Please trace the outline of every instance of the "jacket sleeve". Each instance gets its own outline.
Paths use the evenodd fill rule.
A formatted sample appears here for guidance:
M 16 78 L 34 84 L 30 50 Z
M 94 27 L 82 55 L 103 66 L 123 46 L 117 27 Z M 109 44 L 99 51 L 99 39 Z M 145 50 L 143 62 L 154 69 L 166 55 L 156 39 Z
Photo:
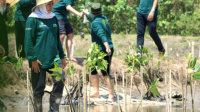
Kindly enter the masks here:
M 57 42 L 59 54 L 60 59 L 64 59 L 66 55 L 64 53 L 62 45 L 60 39 L 60 34 L 59 25 L 57 20 L 56 18 L 57 24 Z
M 37 34 L 36 30 L 37 31 L 36 27 L 37 29 L 36 25 L 37 27 L 36 19 L 32 18 L 28 18 L 26 23 L 25 36 L 25 42 L 24 44 L 25 52 L 27 59 L 32 61 L 32 62 L 37 60 L 37 57 L 35 53 L 34 48 L 36 41 L 36 32 Z
M 101 39 L 103 43 L 108 42 L 107 37 L 106 39 L 105 29 L 100 22 L 96 22 L 92 23 L 92 29 L 97 36 L 97 37 Z
M 25 7 L 29 6 L 29 5 L 34 3 L 36 1 L 34 0 L 20 0 L 19 3 L 20 7 Z
M 63 0 L 65 4 L 65 6 L 71 5 L 72 7 L 74 5 L 74 1 L 72 0 Z
M 89 13 L 88 17 L 92 22 L 94 19 L 94 18 L 92 14 L 90 13 Z

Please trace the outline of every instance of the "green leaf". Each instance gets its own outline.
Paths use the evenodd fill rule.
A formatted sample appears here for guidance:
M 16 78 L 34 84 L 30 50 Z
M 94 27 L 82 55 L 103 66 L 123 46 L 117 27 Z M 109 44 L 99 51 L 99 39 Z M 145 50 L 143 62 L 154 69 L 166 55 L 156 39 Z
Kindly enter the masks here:
M 54 62 L 55 68 L 60 66 L 59 65 L 57 62 Z
M 60 81 L 61 79 L 61 77 L 56 77 L 56 81 Z
M 200 68 L 200 64 L 198 65 L 194 68 L 193 74 L 194 73 L 198 72 Z
M 197 58 L 196 56 L 194 60 L 193 59 L 192 67 L 190 68 L 194 68 L 196 64 Z
M 67 69 L 67 75 L 71 75 L 70 69 Z
M 14 57 L 10 57 L 11 64 L 12 63 L 17 63 L 18 61 L 18 59 Z
M 190 74 L 194 71 L 192 70 L 194 69 L 190 68 L 187 70 L 188 74 Z
M 59 74 L 62 74 L 62 68 L 58 67 L 57 70 Z
M 195 72 L 193 76 L 194 80 L 199 80 L 200 78 L 200 72 L 196 72 L 196 74 Z
M 151 87 L 157 87 L 157 85 L 156 85 L 159 80 L 159 78 L 157 78 L 151 85 Z
M 60 75 L 56 74 L 49 74 L 49 76 L 51 76 L 56 77 Z
M 55 68 L 51 68 L 53 69 L 49 69 L 49 71 L 57 72 L 59 71 Z
M 159 94 L 158 90 L 154 87 L 153 88 L 152 86 L 151 91 L 154 95 L 159 96 Z

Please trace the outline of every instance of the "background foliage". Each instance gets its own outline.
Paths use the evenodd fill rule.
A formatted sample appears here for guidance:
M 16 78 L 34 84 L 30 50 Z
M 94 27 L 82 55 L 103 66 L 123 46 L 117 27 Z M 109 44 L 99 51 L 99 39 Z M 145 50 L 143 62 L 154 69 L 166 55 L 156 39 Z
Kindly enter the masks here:
M 178 35 L 179 35 L 188 36 L 186 35 L 196 36 L 200 35 L 200 0 L 159 0 L 159 12 L 158 19 L 157 30 L 159 34 Z M 103 4 L 103 14 L 108 17 L 110 25 L 111 25 L 112 32 L 118 34 L 132 34 L 136 33 L 137 23 L 136 13 L 139 6 L 140 0 L 76 0 L 76 5 L 73 7 L 77 10 L 80 11 L 84 8 L 84 4 L 89 2 L 90 3 L 96 1 L 97 1 Z M 71 23 L 74 30 L 76 34 L 79 34 L 81 29 L 81 23 L 84 20 L 70 13 L 69 17 Z M 12 7 L 10 12 L 9 13 L 9 18 L 6 22 L 8 26 L 9 31 L 13 33 L 14 27 L 14 23 L 13 19 L 14 13 L 16 6 Z M 90 23 L 86 24 L 83 24 L 83 30 L 85 33 L 89 33 Z

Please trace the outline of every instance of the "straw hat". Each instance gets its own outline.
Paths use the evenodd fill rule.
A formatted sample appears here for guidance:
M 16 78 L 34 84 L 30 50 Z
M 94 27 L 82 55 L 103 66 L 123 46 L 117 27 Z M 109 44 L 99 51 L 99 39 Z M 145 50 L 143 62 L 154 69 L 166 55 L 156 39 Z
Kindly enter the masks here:
M 49 3 L 47 2 L 53 1 L 55 0 L 36 0 L 36 4 L 37 3 L 35 7 L 32 8 L 32 13 L 36 8 L 36 7 L 42 4 Z

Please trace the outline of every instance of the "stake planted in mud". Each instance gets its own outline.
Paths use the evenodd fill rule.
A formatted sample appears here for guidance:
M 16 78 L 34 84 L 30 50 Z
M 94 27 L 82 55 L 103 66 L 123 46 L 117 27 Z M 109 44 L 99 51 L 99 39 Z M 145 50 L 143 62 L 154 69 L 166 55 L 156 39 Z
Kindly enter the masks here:
M 29 108 L 29 79 L 28 70 L 27 72 L 27 94 L 28 106 L 28 112 L 30 111 Z
M 118 86 L 117 81 L 117 77 L 116 72 L 114 76 L 115 76 L 116 89 L 117 95 L 118 106 L 120 105 L 119 98 Z M 120 112 L 120 108 L 118 107 L 118 111 Z
M 89 94 L 88 97 L 89 95 L 88 99 L 89 107 L 88 108 L 88 112 L 90 112 L 90 82 L 91 78 L 90 80 L 91 76 L 91 69 L 90 67 L 89 76 L 88 89 Z
M 144 67 L 140 66 L 140 70 L 141 82 L 141 100 L 143 99 L 143 68 Z M 141 112 L 143 112 L 143 101 L 141 101 L 141 107 Z
M 80 111 L 80 81 L 81 83 L 80 78 L 80 74 L 78 74 L 78 112 Z M 83 67 L 82 70 L 83 71 Z M 84 72 L 82 72 L 82 73 L 83 73 Z
M 84 102 L 84 112 L 88 111 L 86 110 L 87 106 L 87 91 L 86 78 L 86 66 L 84 66 L 84 72 L 83 70 L 84 75 L 83 73 L 83 77 L 84 91 L 84 96 L 83 94 Z
M 132 96 L 131 98 L 132 94 L 133 82 L 133 76 L 131 76 L 131 81 L 130 94 L 130 100 L 129 105 L 129 109 L 130 111 L 131 100 Z
M 168 56 L 168 47 L 166 42 L 165 45 L 165 55 Z
M 172 95 L 171 97 L 172 93 L 171 80 L 172 82 L 171 77 L 171 70 L 170 68 L 169 77 L 169 81 L 170 93 L 170 102 L 169 100 L 170 108 L 170 112 L 172 112 Z
M 181 72 L 180 73 L 181 77 L 180 75 L 182 87 L 182 96 L 183 108 L 183 112 L 185 112 L 184 107 L 185 103 L 184 105 L 184 97 L 185 99 L 184 92 L 184 84 L 183 71 L 183 67 L 181 67 Z
M 168 91 L 167 80 L 167 76 L 165 72 L 165 88 L 166 86 L 165 90 L 166 94 L 165 93 L 166 101 L 166 112 L 169 112 L 169 105 L 168 101 L 169 103 L 168 98 Z
M 127 84 L 128 80 L 127 77 L 127 73 L 126 76 L 126 82 L 125 95 L 125 112 L 127 112 Z

